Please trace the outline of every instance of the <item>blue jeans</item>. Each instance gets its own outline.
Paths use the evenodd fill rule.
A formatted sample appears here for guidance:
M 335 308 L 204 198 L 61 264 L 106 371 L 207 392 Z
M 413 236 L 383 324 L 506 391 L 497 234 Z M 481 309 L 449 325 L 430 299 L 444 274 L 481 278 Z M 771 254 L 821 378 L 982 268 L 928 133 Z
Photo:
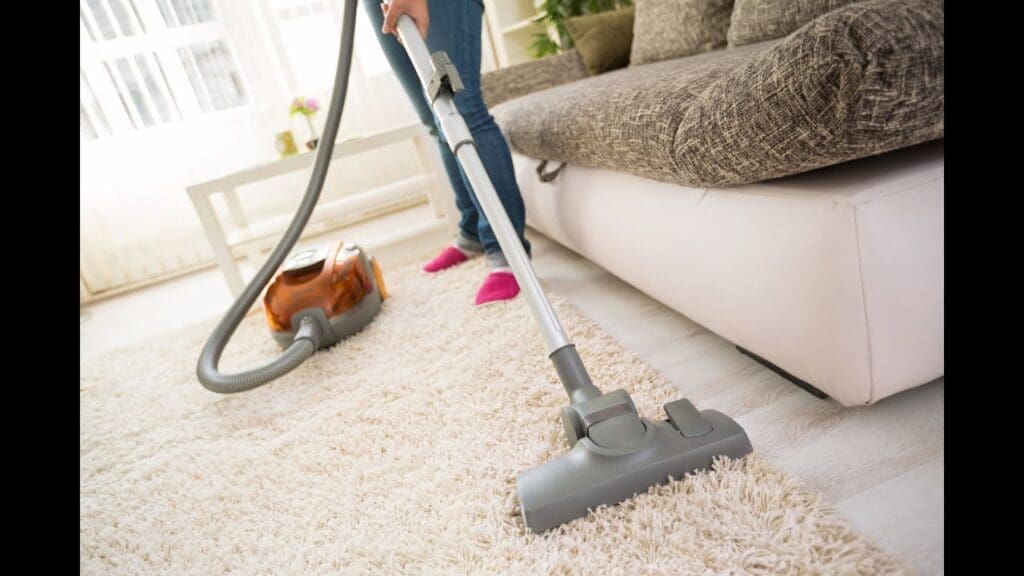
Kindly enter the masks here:
M 525 207 L 516 180 L 509 148 L 499 128 L 484 103 L 480 86 L 481 30 L 484 7 L 481 0 L 428 0 L 430 23 L 426 44 L 431 52 L 445 51 L 458 71 L 466 89 L 454 95 L 456 106 L 471 131 L 481 160 L 527 253 L 530 254 L 530 245 L 524 234 L 525 224 Z M 481 243 L 488 254 L 501 251 L 496 238 L 465 175 L 446 141 L 418 78 L 405 50 L 393 35 L 382 35 L 383 17 L 379 0 L 363 0 L 363 6 L 375 28 L 375 33 L 386 57 L 423 123 L 428 126 L 437 138 L 444 165 L 455 195 L 455 201 L 461 215 L 459 229 L 464 236 Z

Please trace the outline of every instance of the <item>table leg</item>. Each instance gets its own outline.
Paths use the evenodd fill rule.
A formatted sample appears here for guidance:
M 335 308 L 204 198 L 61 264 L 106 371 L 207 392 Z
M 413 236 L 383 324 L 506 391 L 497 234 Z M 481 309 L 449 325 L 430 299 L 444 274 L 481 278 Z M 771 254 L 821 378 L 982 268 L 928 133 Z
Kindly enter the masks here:
M 244 284 L 238 266 L 227 243 L 226 238 L 215 211 L 210 201 L 209 196 L 203 193 L 194 193 L 190 192 L 190 196 L 214 253 L 214 257 L 227 282 L 229 289 L 234 297 L 238 297 L 244 289 Z
M 230 211 L 232 222 L 235 228 L 240 229 L 248 226 L 247 218 L 238 198 L 235 188 L 231 187 L 223 191 L 223 195 Z

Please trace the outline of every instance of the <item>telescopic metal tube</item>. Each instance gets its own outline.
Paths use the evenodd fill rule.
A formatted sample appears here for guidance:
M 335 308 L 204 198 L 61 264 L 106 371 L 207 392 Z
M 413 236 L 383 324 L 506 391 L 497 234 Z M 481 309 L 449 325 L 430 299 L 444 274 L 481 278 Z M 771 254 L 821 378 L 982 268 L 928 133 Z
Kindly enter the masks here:
M 444 92 L 431 102 L 445 137 L 459 161 L 507 260 L 523 292 L 532 314 L 539 326 L 549 354 L 553 354 L 559 350 L 571 344 L 552 307 L 542 290 L 524 249 L 509 219 L 478 155 L 471 133 L 457 109 L 451 94 Z M 406 15 L 402 15 L 397 22 L 399 35 L 424 88 L 425 95 L 434 73 L 434 67 L 429 52 L 413 20 Z

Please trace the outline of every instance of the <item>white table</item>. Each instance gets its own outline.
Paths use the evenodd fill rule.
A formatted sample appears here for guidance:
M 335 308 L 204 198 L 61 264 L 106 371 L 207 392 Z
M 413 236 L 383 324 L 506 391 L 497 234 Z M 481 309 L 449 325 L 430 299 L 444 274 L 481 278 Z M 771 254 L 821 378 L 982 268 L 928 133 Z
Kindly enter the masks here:
M 246 285 L 232 249 L 240 248 L 248 253 L 251 261 L 257 265 L 261 262 L 259 241 L 280 236 L 292 218 L 291 214 L 251 223 L 237 198 L 238 187 L 296 171 L 312 169 L 315 153 L 301 153 L 232 173 L 219 178 L 186 187 L 213 250 L 215 259 L 233 295 L 237 297 Z M 346 224 L 369 217 L 382 206 L 416 203 L 425 194 L 437 217 L 446 220 L 444 224 L 454 235 L 458 219 L 452 192 L 434 138 L 423 124 L 412 124 L 335 144 L 331 160 L 367 151 L 411 139 L 415 145 L 420 174 L 330 202 L 320 202 L 304 233 L 318 233 L 316 224 L 344 218 Z M 230 227 L 225 230 L 210 200 L 215 194 L 222 194 L 230 215 Z

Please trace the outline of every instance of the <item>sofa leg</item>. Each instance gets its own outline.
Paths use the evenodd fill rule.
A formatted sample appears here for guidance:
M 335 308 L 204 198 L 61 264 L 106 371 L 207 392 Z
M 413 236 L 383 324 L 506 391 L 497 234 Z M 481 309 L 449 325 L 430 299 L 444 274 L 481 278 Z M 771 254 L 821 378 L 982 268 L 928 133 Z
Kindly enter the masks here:
M 743 354 L 753 359 L 811 394 L 820 399 L 824 399 L 828 398 L 827 394 L 816 388 L 807 382 L 795 377 L 782 369 L 746 349 L 736 345 L 736 349 Z

